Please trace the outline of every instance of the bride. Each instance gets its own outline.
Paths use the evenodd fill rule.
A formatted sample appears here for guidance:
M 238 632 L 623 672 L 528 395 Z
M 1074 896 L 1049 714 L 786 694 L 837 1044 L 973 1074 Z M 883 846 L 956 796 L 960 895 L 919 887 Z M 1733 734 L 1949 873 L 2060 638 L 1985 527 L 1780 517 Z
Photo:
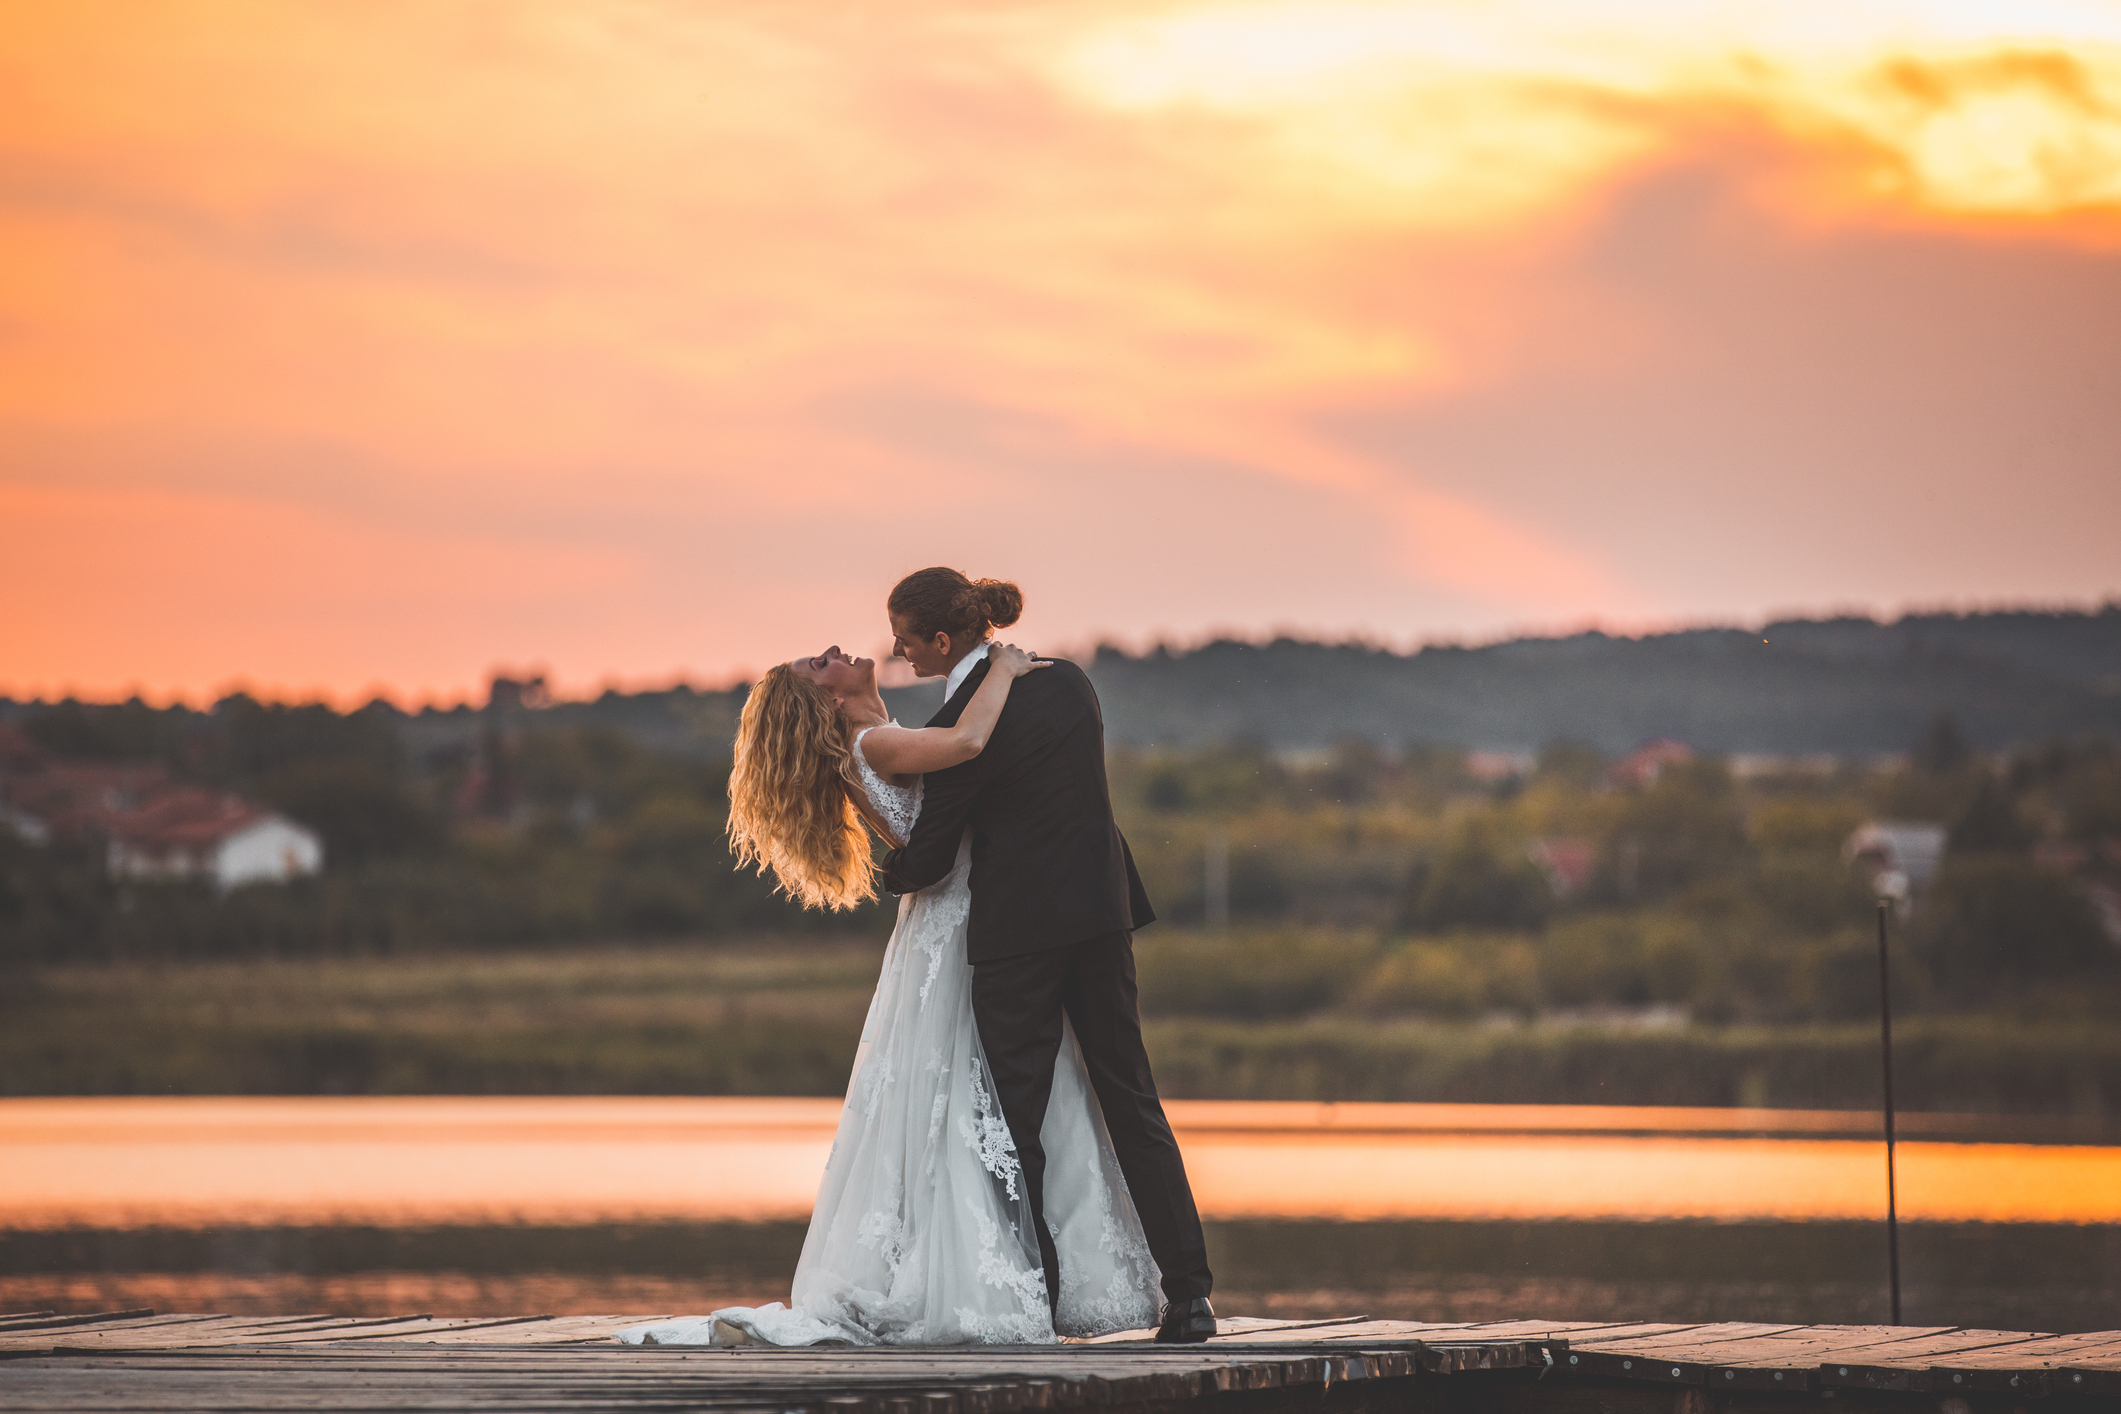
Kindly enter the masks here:
M 1035 1343 L 1155 1324 L 1160 1283 L 1072 1032 L 1064 1037 L 1041 1135 L 1047 1156 L 1044 1209 L 1058 1253 L 1061 1291 L 1049 1294 L 1014 1147 L 993 1092 L 973 1014 L 965 932 L 969 907 L 969 832 L 946 879 L 901 901 L 787 1306 L 741 1307 L 629 1329 L 619 1339 L 647 1344 L 880 1344 Z M 875 897 L 874 864 L 863 821 L 896 848 L 909 837 L 922 803 L 922 774 L 971 759 L 983 749 L 1016 677 L 1048 666 L 1010 645 L 993 646 L 990 670 L 955 727 L 907 729 L 891 721 L 876 688 L 875 663 L 833 649 L 774 667 L 755 685 L 742 711 L 731 780 L 729 833 L 739 862 L 773 870 L 782 888 L 805 905 L 843 910 Z

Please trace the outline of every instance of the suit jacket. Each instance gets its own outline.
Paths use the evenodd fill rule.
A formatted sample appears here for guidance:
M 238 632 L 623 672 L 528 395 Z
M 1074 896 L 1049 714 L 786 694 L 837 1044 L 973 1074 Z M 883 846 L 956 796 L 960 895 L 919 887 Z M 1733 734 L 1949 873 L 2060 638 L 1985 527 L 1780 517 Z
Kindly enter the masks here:
M 1106 772 L 1101 709 L 1089 678 L 1073 663 L 1056 659 L 1053 666 L 1019 677 L 982 754 L 954 767 L 926 774 L 922 808 L 910 841 L 885 857 L 883 879 L 891 894 L 906 894 L 933 884 L 949 874 L 968 823 L 972 839 L 968 957 L 973 963 L 1054 948 L 1144 926 L 1155 919 L 1129 850 L 1112 817 Z M 927 726 L 953 726 L 990 669 L 982 660 Z

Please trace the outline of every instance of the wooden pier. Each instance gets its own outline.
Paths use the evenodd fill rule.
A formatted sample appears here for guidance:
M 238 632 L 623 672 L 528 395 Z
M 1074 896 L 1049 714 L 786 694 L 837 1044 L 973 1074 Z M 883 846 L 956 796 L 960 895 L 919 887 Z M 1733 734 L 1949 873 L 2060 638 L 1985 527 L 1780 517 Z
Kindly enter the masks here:
M 779 1350 L 625 1346 L 613 1333 L 661 1315 L 497 1319 L 244 1317 L 135 1311 L 75 1317 L 39 1312 L 0 1316 L 0 1408 L 9 1411 L 609 1411 L 699 1410 L 730 1414 L 1013 1414 L 1081 1409 L 1087 1414 L 1418 1414 L 1743 1414 L 1747 1411 L 1937 1411 L 1941 1414 L 2121 1410 L 2121 1331 L 2063 1336 L 1939 1327 L 1537 1322 L 1427 1324 L 1351 1318 L 1333 1321 L 1228 1320 L 1216 1341 L 1191 1347 L 1155 1346 L 1144 1331 L 1051 1347 Z

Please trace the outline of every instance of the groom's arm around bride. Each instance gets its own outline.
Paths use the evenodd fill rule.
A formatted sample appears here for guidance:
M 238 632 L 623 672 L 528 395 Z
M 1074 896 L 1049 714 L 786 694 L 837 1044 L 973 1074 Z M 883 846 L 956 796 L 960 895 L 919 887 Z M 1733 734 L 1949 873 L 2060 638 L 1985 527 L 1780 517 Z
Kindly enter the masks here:
M 925 776 L 922 814 L 911 841 L 885 858 L 884 881 L 893 894 L 929 887 L 949 873 L 967 824 L 974 829 L 973 905 L 967 956 L 975 965 L 987 958 L 1035 951 L 1153 922 L 1154 916 L 1125 841 L 1112 819 L 1104 762 L 1102 721 L 1095 692 L 1079 666 L 1055 659 L 1051 669 L 1018 680 L 984 751 L 971 761 Z M 927 726 L 952 726 L 989 671 L 982 660 Z

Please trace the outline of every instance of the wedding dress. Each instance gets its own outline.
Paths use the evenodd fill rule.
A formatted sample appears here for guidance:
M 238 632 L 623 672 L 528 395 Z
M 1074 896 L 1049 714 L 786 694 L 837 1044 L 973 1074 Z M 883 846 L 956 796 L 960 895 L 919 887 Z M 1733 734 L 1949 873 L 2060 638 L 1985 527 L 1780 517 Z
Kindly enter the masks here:
M 946 880 L 903 899 L 862 1034 L 842 1114 L 793 1281 L 792 1304 L 724 1310 L 625 1330 L 621 1341 L 657 1344 L 889 1344 L 1040 1343 L 1155 1324 L 1160 1279 L 1111 1145 L 1071 1027 L 1065 1032 L 1041 1135 L 1048 1159 L 1043 1203 L 1058 1253 L 1061 1286 L 1057 1322 L 1049 1306 L 1020 1166 L 990 1081 L 973 1014 L 966 948 L 970 860 L 969 831 Z M 921 786 L 897 787 L 869 767 L 861 748 L 855 740 L 854 757 L 876 811 L 901 839 L 909 838 L 920 808 Z

